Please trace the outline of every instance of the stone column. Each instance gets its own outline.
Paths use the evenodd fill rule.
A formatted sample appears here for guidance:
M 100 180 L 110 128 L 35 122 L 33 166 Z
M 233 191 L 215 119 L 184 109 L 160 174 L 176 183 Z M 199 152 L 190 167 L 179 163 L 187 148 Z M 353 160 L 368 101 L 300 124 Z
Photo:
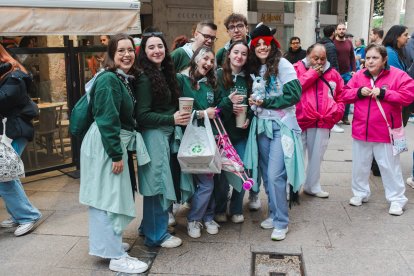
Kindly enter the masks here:
M 224 25 L 224 21 L 226 17 L 232 13 L 239 13 L 244 15 L 247 17 L 248 0 L 214 0 L 214 22 L 218 27 L 217 31 L 217 35 L 218 39 L 215 43 L 215 51 L 223 47 L 225 43 L 229 40 L 226 27 Z
M 315 23 L 316 17 L 316 13 L 317 7 L 315 2 L 310 3 L 300 2 L 295 3 L 294 26 L 294 36 L 300 36 L 302 49 L 307 49 L 311 45 L 316 42 L 316 36 L 315 32 L 316 22 Z
M 405 20 L 404 25 L 408 27 L 408 31 L 410 35 L 414 32 L 414 1 L 410 0 L 408 0 L 407 2 L 406 0 L 405 13 Z
M 354 39 L 360 38 L 364 38 L 365 42 L 368 42 L 369 31 L 370 21 L 371 0 L 349 0 L 348 5 L 348 20 L 347 31 L 354 35 Z
M 391 26 L 400 24 L 400 15 L 402 4 L 402 0 L 384 0 L 384 9 L 383 24 L 384 36 L 388 30 L 389 30 Z M 412 17 L 412 14 L 408 15 Z
M 345 22 L 346 6 L 346 1 L 344 0 L 337 0 L 337 12 L 338 16 L 337 19 L 337 23 L 343 23 Z

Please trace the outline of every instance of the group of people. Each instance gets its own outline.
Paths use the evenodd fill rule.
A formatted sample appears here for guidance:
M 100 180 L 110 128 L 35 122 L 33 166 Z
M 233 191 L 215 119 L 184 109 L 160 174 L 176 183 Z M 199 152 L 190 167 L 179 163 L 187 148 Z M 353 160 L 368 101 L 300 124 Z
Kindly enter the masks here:
M 187 231 L 190 238 L 200 238 L 203 227 L 208 234 L 218 234 L 221 222 L 243 223 L 243 191 L 241 180 L 224 171 L 220 175 L 182 173 L 177 160 L 178 148 L 185 129 L 193 116 L 201 124 L 206 115 L 210 120 L 220 116 L 231 141 L 256 183 L 249 192 L 249 209 L 256 210 L 262 206 L 258 195 L 262 182 L 268 199 L 268 217 L 260 224 L 263 229 L 272 229 L 271 239 L 277 241 L 285 239 L 289 229 L 289 201 L 295 198 L 303 186 L 304 194 L 326 199 L 330 193 L 322 190 L 320 179 L 320 166 L 329 141 L 331 129 L 340 121 L 346 122 L 346 104 L 354 104 L 354 114 L 352 122 L 353 151 L 352 184 L 353 195 L 349 203 L 357 207 L 368 201 L 370 193 L 368 180 L 373 156 L 381 172 L 390 214 L 401 215 L 407 201 L 398 154 L 394 155 L 388 127 L 400 128 L 402 124 L 402 107 L 414 102 L 414 81 L 406 72 L 389 65 L 391 55 L 384 46 L 373 43 L 365 48 L 365 68 L 356 72 L 354 62 L 344 62 L 338 53 L 354 49 L 342 39 L 346 31 L 344 23 L 326 30 L 325 38 L 309 47 L 293 64 L 283 57 L 280 43 L 274 37 L 274 30 L 261 23 L 249 33 L 246 17 L 240 14 L 231 14 L 223 21 L 230 39 L 216 54 L 212 48 L 216 39 L 217 26 L 212 21 L 200 21 L 195 28 L 193 38 L 170 53 L 163 33 L 153 27 L 144 30 L 138 54 L 131 36 L 124 34 L 111 35 L 103 65 L 104 71 L 99 73 L 92 86 L 90 104 L 94 121 L 83 139 L 81 150 L 81 167 L 80 202 L 89 206 L 89 254 L 110 259 L 109 269 L 129 273 L 140 273 L 149 269 L 146 263 L 128 255 L 129 245 L 122 242 L 122 232 L 136 216 L 134 197 L 136 189 L 143 197 L 143 217 L 138 231 L 144 238 L 145 245 L 172 248 L 182 245 L 182 239 L 169 233 L 168 226 L 175 223 L 171 206 L 176 202 L 189 204 Z M 6 199 L 10 192 L 3 192 L 8 183 L 0 183 L 0 194 L 5 200 L 11 218 L 1 225 L 23 225 L 28 221 L 34 225 L 42 215 L 33 207 L 29 207 L 32 215 L 19 219 L 20 211 L 14 211 Z M 179 111 L 179 97 L 190 97 L 194 99 L 192 112 Z M 236 116 L 244 111 L 239 104 L 250 105 L 243 127 L 236 127 Z M 290 40 L 291 45 L 300 45 L 300 39 L 296 36 Z M 136 174 L 132 160 L 135 150 L 138 168 Z M 15 114 L 1 108 L 1 115 L 6 117 Z M 16 180 L 13 185 L 22 190 L 20 182 Z M 25 137 L 32 138 L 19 133 L 12 138 Z M 340 38 L 337 43 L 332 40 L 336 34 Z M 24 72 L 24 68 L 18 67 L 14 72 Z M 2 64 L 8 61 L 0 56 Z M 330 59 L 336 54 L 336 62 Z M 308 160 L 305 168 L 305 152 Z

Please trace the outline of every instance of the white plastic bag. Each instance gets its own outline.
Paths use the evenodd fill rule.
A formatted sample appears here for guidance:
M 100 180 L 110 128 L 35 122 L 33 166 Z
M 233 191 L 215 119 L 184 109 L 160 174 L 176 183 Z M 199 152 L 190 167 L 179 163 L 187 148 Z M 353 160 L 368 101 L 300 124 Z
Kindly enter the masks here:
M 0 137 L 1 137 L 0 142 L 0 182 L 5 182 L 17 179 L 25 176 L 24 165 L 19 155 L 13 148 L 11 144 L 13 140 L 6 136 L 6 123 L 7 119 L 5 117 L 2 121 L 3 125 L 3 133 Z
M 178 153 L 178 160 L 180 164 L 182 172 L 194 174 L 215 173 L 220 173 L 222 168 L 221 158 L 217 147 L 208 116 L 206 111 L 204 111 L 204 126 L 198 126 L 197 122 L 194 118 L 195 112 L 193 112 L 189 123 L 187 126 L 180 145 Z

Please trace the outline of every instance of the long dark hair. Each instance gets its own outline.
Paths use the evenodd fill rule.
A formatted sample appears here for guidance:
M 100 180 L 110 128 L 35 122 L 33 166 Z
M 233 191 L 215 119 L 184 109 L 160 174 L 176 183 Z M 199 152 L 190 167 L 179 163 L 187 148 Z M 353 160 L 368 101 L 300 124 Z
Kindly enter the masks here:
M 203 76 L 199 76 L 197 72 L 197 65 L 195 60 L 201 51 L 205 51 L 203 52 L 207 53 L 211 52 L 215 57 L 215 54 L 212 48 L 205 46 L 200 46 L 194 53 L 190 61 L 189 76 L 191 80 L 192 87 L 193 89 L 197 89 L 197 81 Z M 214 68 L 210 69 L 210 70 L 205 77 L 207 77 L 207 82 L 214 90 L 216 87 L 216 81 L 215 72 Z
M 245 46 L 247 50 L 247 59 L 245 64 L 243 65 L 242 70 L 247 74 L 248 66 L 249 48 L 247 44 L 243 41 L 236 41 L 231 44 L 226 54 L 226 58 L 225 59 L 222 67 L 223 69 L 223 78 L 224 88 L 226 89 L 230 89 L 234 84 L 233 80 L 232 73 L 230 58 L 230 54 L 234 46 L 241 44 Z M 249 79 L 251 78 L 246 78 Z
M 397 50 L 398 55 L 401 60 L 404 60 L 404 57 L 403 48 L 399 48 L 397 39 L 407 30 L 407 27 L 403 25 L 393 25 L 386 34 L 384 38 L 382 43 L 384 46 L 388 46 L 392 47 L 396 52 Z
M 271 40 L 270 45 L 271 47 L 269 55 L 266 60 L 265 64 L 266 64 L 267 68 L 266 72 L 263 77 L 267 81 L 271 75 L 277 76 L 278 74 L 278 67 L 280 60 L 282 56 L 282 52 L 277 47 L 274 41 L 275 40 Z M 261 65 L 262 65 L 260 59 L 256 56 L 255 52 L 255 48 L 251 48 L 250 50 L 249 57 L 249 65 L 250 73 L 252 73 L 258 76 Z
M 166 99 L 169 95 L 167 94 L 169 90 L 171 94 L 171 102 L 174 104 L 178 104 L 179 92 L 174 66 L 164 37 L 162 33 L 154 31 L 149 33 L 147 29 L 147 31 L 143 33 L 140 50 L 138 56 L 137 61 L 139 73 L 145 73 L 148 77 L 150 81 L 152 90 L 154 97 L 155 103 L 160 103 Z M 164 46 L 165 50 L 165 57 L 161 64 L 161 70 L 152 62 L 149 60 L 145 51 L 147 42 L 150 37 L 156 37 L 160 38 Z
M 119 33 L 112 36 L 111 35 L 111 39 L 109 42 L 105 59 L 103 63 L 103 67 L 107 70 L 110 71 L 115 72 L 118 67 L 115 64 L 114 58 L 118 47 L 118 41 L 127 39 L 132 42 L 131 43 L 131 44 L 134 49 L 134 42 L 132 37 L 127 34 L 123 33 Z M 134 75 L 137 71 L 136 58 L 135 57 L 135 61 L 127 74 Z M 135 51 L 131 54 L 135 55 Z

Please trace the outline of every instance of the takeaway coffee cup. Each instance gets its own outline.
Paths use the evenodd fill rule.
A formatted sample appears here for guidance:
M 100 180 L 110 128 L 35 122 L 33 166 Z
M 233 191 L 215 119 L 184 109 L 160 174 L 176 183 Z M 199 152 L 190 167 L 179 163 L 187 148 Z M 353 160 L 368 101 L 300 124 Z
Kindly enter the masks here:
M 236 127 L 241 128 L 242 128 L 245 123 L 246 119 L 247 109 L 248 105 L 244 104 L 235 104 L 235 106 L 241 107 L 243 108 L 243 112 L 239 113 L 236 117 Z
M 179 97 L 179 111 L 182 112 L 187 112 L 191 113 L 192 112 L 193 104 L 194 99 L 190 97 Z

